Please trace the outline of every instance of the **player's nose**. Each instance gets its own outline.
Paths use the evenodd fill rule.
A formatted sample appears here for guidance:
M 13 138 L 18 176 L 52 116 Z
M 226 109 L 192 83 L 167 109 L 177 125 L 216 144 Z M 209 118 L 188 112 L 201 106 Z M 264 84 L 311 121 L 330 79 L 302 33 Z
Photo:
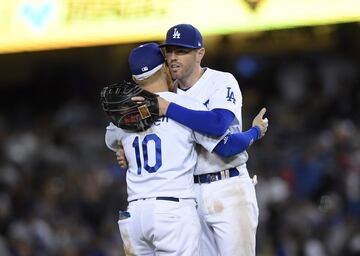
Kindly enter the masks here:
M 169 60 L 173 60 L 177 58 L 177 56 L 174 50 L 168 50 L 165 55 L 165 57 L 169 62 Z

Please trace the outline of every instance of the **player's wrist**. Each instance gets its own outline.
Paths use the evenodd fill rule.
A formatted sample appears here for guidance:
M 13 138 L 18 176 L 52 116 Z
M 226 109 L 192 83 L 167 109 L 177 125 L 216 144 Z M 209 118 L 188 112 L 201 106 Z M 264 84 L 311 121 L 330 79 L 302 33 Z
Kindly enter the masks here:
M 261 138 L 261 129 L 259 125 L 254 125 L 251 129 L 255 130 L 253 131 L 256 132 L 255 140 L 257 140 Z
M 158 97 L 159 111 L 159 113 L 162 117 L 162 115 L 166 115 L 168 108 L 170 104 L 171 103 L 161 97 Z

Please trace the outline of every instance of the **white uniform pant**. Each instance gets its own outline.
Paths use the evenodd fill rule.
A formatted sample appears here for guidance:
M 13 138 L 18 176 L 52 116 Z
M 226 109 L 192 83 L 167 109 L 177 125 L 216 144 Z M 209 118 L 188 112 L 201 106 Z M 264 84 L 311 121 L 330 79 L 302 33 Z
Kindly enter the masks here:
M 197 195 L 198 207 L 198 212 L 200 217 L 202 230 L 201 237 L 201 255 L 206 256 L 218 255 L 225 256 L 255 256 L 256 231 L 258 223 L 258 215 L 259 213 L 254 184 L 247 171 L 241 171 L 239 176 L 209 183 L 195 184 L 195 190 Z
M 194 199 L 182 199 L 178 202 L 163 200 L 157 200 L 153 199 L 139 200 L 129 203 L 128 210 L 130 217 L 123 219 L 119 219 L 118 223 L 124 246 L 125 255 L 147 256 L 154 255 L 172 255 L 195 256 L 199 255 L 200 233 L 200 224 L 198 215 L 196 209 L 196 203 Z

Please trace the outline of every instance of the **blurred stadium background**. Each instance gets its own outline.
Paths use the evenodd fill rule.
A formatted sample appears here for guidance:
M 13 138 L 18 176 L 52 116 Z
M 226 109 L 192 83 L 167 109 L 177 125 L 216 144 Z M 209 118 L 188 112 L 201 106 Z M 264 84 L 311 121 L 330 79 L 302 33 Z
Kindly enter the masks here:
M 220 70 L 232 72 L 238 80 L 244 97 L 243 116 L 244 128 L 250 127 L 252 118 L 263 105 L 267 107 L 270 126 L 266 137 L 250 148 L 248 165 L 251 175 L 258 174 L 257 194 L 260 211 L 257 248 L 258 256 L 313 256 L 360 255 L 360 2 L 356 0 L 226 0 L 220 2 L 211 0 L 138 0 L 2 0 L 0 6 L 0 256 L 108 256 L 123 255 L 117 224 L 117 211 L 126 205 L 126 189 L 124 171 L 117 166 L 114 154 L 104 146 L 104 131 L 107 121 L 99 105 L 99 90 L 107 84 L 130 78 L 127 63 L 127 56 L 131 48 L 143 42 L 162 41 L 168 28 L 176 23 L 192 23 L 203 32 L 207 53 L 203 64 Z

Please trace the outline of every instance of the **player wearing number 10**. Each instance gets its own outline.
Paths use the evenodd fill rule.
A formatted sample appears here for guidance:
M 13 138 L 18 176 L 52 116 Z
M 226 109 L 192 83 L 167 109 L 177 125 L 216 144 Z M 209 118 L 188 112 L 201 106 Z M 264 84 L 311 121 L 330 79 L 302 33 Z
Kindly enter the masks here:
M 202 135 L 166 117 L 162 117 L 147 130 L 140 133 L 129 132 L 118 128 L 111 123 L 107 128 L 105 138 L 107 146 L 115 152 L 118 147 L 118 141 L 123 145 L 128 164 L 128 170 L 126 175 L 129 207 L 118 222 L 126 255 L 199 255 L 200 224 L 196 209 L 193 174 L 198 155 L 194 147 L 197 142 L 210 152 L 214 152 L 223 156 L 233 155 L 243 150 L 232 142 L 233 135 L 226 135 L 224 139 Z M 164 58 L 157 44 L 149 43 L 133 49 L 129 57 L 129 64 L 135 81 L 145 89 L 158 94 L 166 100 L 198 110 L 206 110 L 204 105 L 185 96 L 181 96 L 168 91 L 171 80 L 164 64 Z M 258 138 L 263 131 L 259 127 L 255 126 L 248 131 Z
M 118 128 L 111 124 L 107 127 L 106 138 L 107 145 L 115 151 L 117 147 L 117 141 L 122 142 L 129 165 L 126 176 L 128 193 L 128 218 L 118 221 L 126 255 L 153 255 L 157 254 L 170 255 L 198 255 L 198 250 L 200 226 L 196 210 L 195 196 L 193 188 L 193 171 L 197 157 L 194 147 L 195 142 L 200 143 L 210 151 L 215 147 L 218 141 L 195 133 L 187 127 L 180 125 L 174 121 L 165 117 L 160 119 L 150 128 L 144 132 L 138 133 L 127 132 Z M 129 56 L 129 64 L 135 80 L 145 88 L 166 98 L 187 104 L 196 108 L 202 108 L 201 104 L 179 97 L 175 94 L 168 92 L 169 81 L 165 69 L 163 57 L 157 44 L 147 44 L 134 49 Z

